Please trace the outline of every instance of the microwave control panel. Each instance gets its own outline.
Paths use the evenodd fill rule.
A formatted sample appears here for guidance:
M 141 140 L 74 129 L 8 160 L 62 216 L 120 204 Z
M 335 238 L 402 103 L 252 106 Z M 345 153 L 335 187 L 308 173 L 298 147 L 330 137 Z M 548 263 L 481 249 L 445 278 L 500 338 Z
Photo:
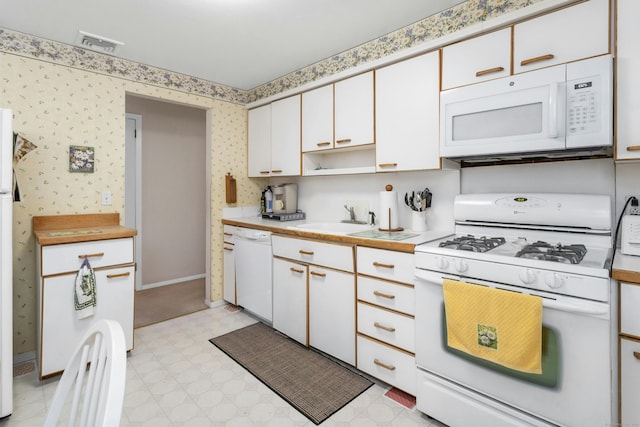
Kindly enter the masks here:
M 600 110 L 600 101 L 599 97 L 600 89 L 600 78 L 595 76 L 567 82 L 567 135 L 578 135 L 599 132 Z

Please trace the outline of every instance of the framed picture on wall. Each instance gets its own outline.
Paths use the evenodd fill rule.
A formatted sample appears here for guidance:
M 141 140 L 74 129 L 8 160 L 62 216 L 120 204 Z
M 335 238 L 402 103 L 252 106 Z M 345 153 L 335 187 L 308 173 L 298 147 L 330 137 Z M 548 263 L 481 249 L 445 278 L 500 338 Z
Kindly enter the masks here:
M 80 146 L 70 146 L 69 151 L 69 171 L 73 172 L 94 173 L 94 147 Z

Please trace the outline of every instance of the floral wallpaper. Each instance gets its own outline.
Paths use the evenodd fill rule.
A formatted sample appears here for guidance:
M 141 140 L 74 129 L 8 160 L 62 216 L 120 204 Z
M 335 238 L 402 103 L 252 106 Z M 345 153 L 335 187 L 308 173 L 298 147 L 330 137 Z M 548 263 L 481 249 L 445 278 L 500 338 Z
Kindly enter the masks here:
M 302 85 L 387 56 L 405 49 L 419 45 L 502 15 L 546 0 L 468 0 L 453 7 L 379 38 L 330 57 L 248 91 L 234 88 L 213 82 L 155 67 L 130 61 L 65 44 L 6 29 L 0 28 L 0 51 L 39 59 L 45 61 L 107 75 L 124 78 L 151 85 L 213 98 L 243 105 Z
M 254 204 L 267 180 L 246 178 L 247 103 L 252 102 L 434 39 L 496 16 L 545 0 L 469 0 L 456 7 L 292 73 L 249 91 L 244 91 L 185 75 L 89 51 L 6 29 L 0 28 L 0 108 L 13 109 L 14 129 L 37 146 L 16 167 L 22 199 L 14 204 L 14 349 L 17 355 L 32 353 L 36 348 L 37 291 L 36 248 L 32 230 L 32 216 L 46 215 L 115 212 L 124 213 L 124 180 L 125 94 L 130 93 L 207 109 L 210 127 L 211 167 L 211 300 L 216 301 L 222 298 L 222 208 L 227 206 L 224 199 L 224 176 L 228 171 L 237 178 L 239 207 Z M 68 171 L 69 149 L 71 145 L 95 148 L 94 173 L 72 173 Z M 112 192 L 112 206 L 101 206 L 100 191 Z

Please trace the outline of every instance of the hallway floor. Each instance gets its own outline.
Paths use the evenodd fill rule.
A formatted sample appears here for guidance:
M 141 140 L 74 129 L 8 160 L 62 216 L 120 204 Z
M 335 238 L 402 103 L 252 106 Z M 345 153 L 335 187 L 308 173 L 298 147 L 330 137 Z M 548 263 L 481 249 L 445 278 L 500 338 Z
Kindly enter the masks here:
M 240 310 L 232 311 L 220 306 L 134 330 L 135 347 L 128 358 L 126 392 L 121 426 L 148 426 L 152 427 L 173 426 L 300 426 L 310 427 L 315 425 L 209 342 L 208 339 L 254 323 L 255 319 Z M 444 426 L 416 411 L 411 411 L 384 396 L 388 386 L 378 382 L 324 422 L 321 426 L 440 426 Z M 14 378 L 14 414 L 0 422 L 0 427 L 30 427 L 42 425 L 49 402 L 57 384 L 57 378 L 40 382 L 35 371 Z

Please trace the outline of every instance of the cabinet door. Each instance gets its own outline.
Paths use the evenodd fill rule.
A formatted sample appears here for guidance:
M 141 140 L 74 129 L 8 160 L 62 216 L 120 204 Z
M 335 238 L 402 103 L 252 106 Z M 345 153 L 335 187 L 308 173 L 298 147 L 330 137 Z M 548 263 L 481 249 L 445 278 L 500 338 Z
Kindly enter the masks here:
M 249 110 L 248 115 L 248 177 L 270 177 L 271 165 L 271 105 L 266 105 L 255 109 Z
M 621 414 L 620 425 L 624 425 L 631 426 L 640 424 L 640 407 L 638 404 L 638 396 L 640 396 L 640 342 L 624 339 L 620 339 L 620 367 L 621 371 L 620 380 L 620 398 Z
M 315 266 L 309 266 L 309 345 L 352 365 L 355 365 L 355 281 L 354 274 L 325 269 Z
M 609 25 L 610 19 L 609 0 L 591 0 L 518 24 L 514 25 L 514 73 L 526 72 L 535 69 L 605 54 L 610 52 L 610 42 Z
M 376 71 L 376 171 L 397 171 L 427 169 L 436 169 L 440 168 L 438 123 L 439 99 L 439 51 L 427 54 L 385 67 Z
M 307 152 L 334 148 L 333 139 L 333 85 L 331 84 L 303 93 L 302 96 L 302 152 Z
M 235 262 L 233 234 L 233 227 L 228 226 L 224 226 L 223 239 L 223 299 L 232 304 L 236 305 L 235 276 Z
M 640 123 L 637 119 L 640 115 L 640 84 L 637 79 L 637 75 L 640 68 L 640 51 L 637 46 L 640 39 L 640 26 L 637 18 L 640 14 L 640 3 L 636 0 L 617 0 L 617 41 L 616 64 L 617 99 L 616 112 L 617 116 L 616 143 L 616 159 L 622 160 L 627 159 L 640 159 Z
M 300 95 L 296 95 L 291 97 L 276 101 L 271 104 L 271 146 L 270 150 L 271 164 L 271 176 L 300 176 L 301 170 L 300 119 Z
M 96 295 L 97 303 L 94 315 L 83 319 L 77 319 L 73 299 L 73 292 L 76 274 L 70 274 L 43 278 L 42 284 L 42 298 L 41 341 L 42 345 L 40 359 L 41 377 L 50 375 L 62 371 L 70 358 L 75 347 L 86 330 L 98 320 L 107 318 L 117 320 L 123 328 L 127 350 L 133 349 L 134 282 L 134 266 L 95 271 L 96 279 Z
M 506 28 L 501 30 L 449 45 L 442 49 L 442 90 L 446 90 L 451 88 L 480 82 L 510 75 L 511 45 L 511 28 Z
M 335 148 L 343 148 L 374 143 L 374 87 L 373 70 L 366 73 L 335 83 Z
M 307 266 L 278 258 L 273 258 L 273 328 L 294 339 L 304 345 L 308 345 L 307 332 Z

